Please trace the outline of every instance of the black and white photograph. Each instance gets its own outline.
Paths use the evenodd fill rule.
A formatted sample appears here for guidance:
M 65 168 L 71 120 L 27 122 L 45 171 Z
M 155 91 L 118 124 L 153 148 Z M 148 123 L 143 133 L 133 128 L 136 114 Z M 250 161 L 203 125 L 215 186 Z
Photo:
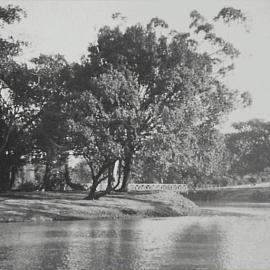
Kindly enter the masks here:
M 0 0 L 0 270 L 270 270 L 270 29 L 270 0 Z

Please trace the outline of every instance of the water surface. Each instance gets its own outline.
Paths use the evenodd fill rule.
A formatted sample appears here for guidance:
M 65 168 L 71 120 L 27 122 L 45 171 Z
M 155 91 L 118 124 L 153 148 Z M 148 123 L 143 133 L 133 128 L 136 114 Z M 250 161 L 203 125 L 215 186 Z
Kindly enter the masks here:
M 146 269 L 178 270 L 185 269 L 189 270 L 196 269 L 257 269 L 270 269 L 270 204 L 235 204 L 219 205 L 203 205 L 205 216 L 195 217 L 163 218 L 157 219 L 80 221 L 43 223 L 38 225 L 18 223 L 8 224 L 0 224 L 0 270 L 88 270 L 115 269 L 113 270 Z

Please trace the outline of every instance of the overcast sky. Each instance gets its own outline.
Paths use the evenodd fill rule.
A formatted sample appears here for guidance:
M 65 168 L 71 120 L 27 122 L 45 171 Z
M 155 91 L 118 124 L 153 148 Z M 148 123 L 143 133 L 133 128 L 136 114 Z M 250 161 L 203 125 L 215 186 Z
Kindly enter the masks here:
M 60 0 L 49 1 L 43 0 L 6 1 L 2 0 L 0 4 L 18 4 L 27 11 L 27 18 L 20 23 L 7 28 L 8 33 L 20 38 L 31 42 L 31 47 L 24 52 L 23 59 L 27 60 L 42 53 L 60 53 L 65 55 L 68 60 L 77 62 L 85 52 L 88 44 L 96 39 L 97 30 L 105 24 L 112 25 L 111 15 L 115 12 L 120 12 L 127 17 L 126 22 L 130 24 L 140 22 L 145 25 L 150 19 L 157 16 L 163 19 L 173 28 L 179 31 L 187 31 L 190 22 L 189 13 L 195 8 L 206 17 L 213 18 L 222 7 L 231 6 L 242 9 L 249 17 L 250 34 L 234 26 L 221 31 L 224 37 L 232 41 L 241 52 L 241 56 L 236 62 L 236 68 L 228 82 L 231 87 L 250 92 L 253 99 L 253 105 L 244 110 L 239 110 L 231 114 L 225 126 L 224 130 L 228 131 L 231 123 L 237 121 L 243 121 L 254 118 L 258 118 L 270 121 L 270 86 L 269 82 L 270 76 L 270 1 L 266 0 L 168 0 L 126 0 L 118 1 L 110 0 L 98 1 L 86 0 L 82 1 Z

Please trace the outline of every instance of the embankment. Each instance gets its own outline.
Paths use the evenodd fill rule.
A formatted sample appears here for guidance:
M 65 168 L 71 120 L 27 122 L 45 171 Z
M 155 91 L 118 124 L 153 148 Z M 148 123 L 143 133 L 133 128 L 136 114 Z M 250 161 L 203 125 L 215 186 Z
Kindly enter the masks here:
M 193 201 L 213 201 L 236 202 L 270 202 L 270 188 L 268 187 L 257 187 L 255 186 L 251 188 L 237 188 L 225 189 L 217 191 L 218 190 L 208 191 L 204 190 L 195 192 L 196 191 L 189 192 L 189 193 L 186 197 Z
M 23 192 L 17 192 L 13 193 L 0 193 L 0 222 L 22 222 L 29 221 L 36 222 L 62 220 L 81 220 L 107 218 L 120 218 L 143 217 L 157 217 L 180 216 L 195 214 L 199 211 L 197 206 L 189 200 L 178 194 L 165 192 L 155 193 L 128 193 L 122 194 L 118 193 L 103 197 L 98 200 L 92 201 L 84 200 L 86 193 L 65 192 L 67 193 L 45 192 L 33 192 L 29 193 Z

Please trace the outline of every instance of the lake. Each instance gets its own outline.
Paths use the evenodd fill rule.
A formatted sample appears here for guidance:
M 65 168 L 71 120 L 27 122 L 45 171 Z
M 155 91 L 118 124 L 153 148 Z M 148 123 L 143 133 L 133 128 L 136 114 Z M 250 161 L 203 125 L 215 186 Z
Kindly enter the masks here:
M 112 220 L 57 222 L 38 224 L 15 223 L 9 224 L 0 224 L 0 270 L 85 270 L 89 269 L 93 270 L 110 269 L 118 270 L 141 269 L 183 270 L 200 269 L 246 269 L 270 269 L 270 204 L 266 203 L 229 203 L 225 204 L 202 204 L 203 216 L 120 220 Z

